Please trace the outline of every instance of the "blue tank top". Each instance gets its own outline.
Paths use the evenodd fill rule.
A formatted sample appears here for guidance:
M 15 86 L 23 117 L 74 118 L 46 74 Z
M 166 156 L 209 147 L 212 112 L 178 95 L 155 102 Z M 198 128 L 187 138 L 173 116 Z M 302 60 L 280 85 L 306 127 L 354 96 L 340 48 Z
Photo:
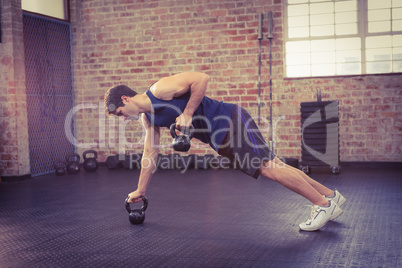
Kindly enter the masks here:
M 229 103 L 225 103 L 221 101 L 214 100 L 204 96 L 199 106 L 194 113 L 192 122 L 195 129 L 193 136 L 202 142 L 209 144 L 215 151 L 218 151 L 229 129 L 229 124 L 234 104 Z M 182 114 L 189 100 L 191 93 L 188 92 L 171 100 L 163 100 L 156 98 L 149 89 L 146 93 L 151 100 L 154 113 L 144 113 L 152 126 L 165 127 L 169 128 L 171 124 L 175 123 L 175 119 Z

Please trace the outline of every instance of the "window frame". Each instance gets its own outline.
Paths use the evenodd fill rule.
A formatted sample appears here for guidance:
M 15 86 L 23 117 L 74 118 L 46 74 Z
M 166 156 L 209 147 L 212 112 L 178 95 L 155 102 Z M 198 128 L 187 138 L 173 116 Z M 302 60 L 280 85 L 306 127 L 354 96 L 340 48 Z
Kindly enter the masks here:
M 379 75 L 386 75 L 401 74 L 402 72 L 374 73 L 367 73 L 366 46 L 366 38 L 369 37 L 376 36 L 397 35 L 402 34 L 402 31 L 392 31 L 392 26 L 390 31 L 384 32 L 369 33 L 368 28 L 368 0 L 357 0 L 357 34 L 339 35 L 333 34 L 335 35 L 321 36 L 310 36 L 311 32 L 308 37 L 303 37 L 289 38 L 288 11 L 288 1 L 285 0 L 283 5 L 284 17 L 283 23 L 284 27 L 284 43 L 283 47 L 284 77 L 286 79 L 320 78 L 354 76 Z M 287 55 L 286 46 L 287 42 L 300 41 L 326 40 L 331 39 L 341 39 L 344 38 L 360 38 L 361 48 L 360 47 L 361 61 L 361 74 L 339 74 L 316 76 L 318 75 L 302 76 L 287 76 L 287 70 L 288 66 L 286 60 Z M 309 13 L 309 21 L 311 15 Z M 306 3 L 310 5 L 310 2 Z M 391 24 L 392 22 L 392 16 L 391 18 Z M 314 64 L 310 64 L 311 67 Z

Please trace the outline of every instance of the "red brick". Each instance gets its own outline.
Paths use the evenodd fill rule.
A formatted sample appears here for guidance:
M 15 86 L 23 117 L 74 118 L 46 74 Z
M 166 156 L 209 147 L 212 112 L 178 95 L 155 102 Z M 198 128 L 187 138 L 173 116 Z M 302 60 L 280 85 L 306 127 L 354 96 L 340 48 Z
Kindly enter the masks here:
M 237 30 L 224 30 L 226 31 L 221 31 L 221 33 L 219 34 L 226 35 L 237 35 Z
M 145 70 L 144 69 L 140 69 L 136 68 L 138 69 L 131 69 L 130 72 L 133 73 L 141 73 Z
M 241 99 L 238 97 L 225 97 L 223 98 L 225 102 L 237 102 Z
M 211 52 L 197 52 L 196 55 L 198 57 L 210 57 L 211 56 Z
M 154 66 L 164 66 L 168 65 L 168 62 L 166 61 L 155 61 L 154 64 Z
M 121 50 L 121 55 L 135 55 L 135 50 L 123 50 L 122 52 Z
M 210 14 L 212 18 L 213 17 L 223 17 L 227 15 L 227 10 L 212 10 Z
M 245 41 L 246 39 L 246 37 L 244 36 L 237 36 L 235 37 L 231 37 L 230 36 L 229 41 L 234 42 Z
M 243 102 L 247 102 L 251 101 L 249 102 L 255 101 L 257 100 L 257 96 L 241 96 L 241 101 Z

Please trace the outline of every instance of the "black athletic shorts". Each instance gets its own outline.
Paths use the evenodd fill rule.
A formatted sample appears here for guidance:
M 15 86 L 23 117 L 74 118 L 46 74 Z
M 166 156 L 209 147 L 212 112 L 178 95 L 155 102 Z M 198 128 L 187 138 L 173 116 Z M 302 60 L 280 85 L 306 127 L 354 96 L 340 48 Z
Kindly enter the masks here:
M 246 174 L 256 179 L 261 175 L 259 170 L 263 162 L 273 160 L 276 156 L 269 148 L 255 122 L 247 111 L 236 104 L 232 111 L 231 118 L 230 128 L 224 140 L 218 151 L 219 154 L 229 158 L 234 165 L 234 167 L 239 169 Z

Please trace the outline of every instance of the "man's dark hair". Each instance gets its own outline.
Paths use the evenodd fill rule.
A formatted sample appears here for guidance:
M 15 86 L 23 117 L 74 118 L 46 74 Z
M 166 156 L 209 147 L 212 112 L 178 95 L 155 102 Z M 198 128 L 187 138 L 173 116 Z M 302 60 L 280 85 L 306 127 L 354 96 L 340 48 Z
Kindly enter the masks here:
M 109 115 L 114 113 L 118 107 L 123 107 L 125 106 L 121 98 L 122 96 L 133 97 L 138 94 L 136 92 L 127 86 L 125 85 L 119 85 L 111 88 L 106 92 L 104 99 L 105 104 L 106 112 Z

